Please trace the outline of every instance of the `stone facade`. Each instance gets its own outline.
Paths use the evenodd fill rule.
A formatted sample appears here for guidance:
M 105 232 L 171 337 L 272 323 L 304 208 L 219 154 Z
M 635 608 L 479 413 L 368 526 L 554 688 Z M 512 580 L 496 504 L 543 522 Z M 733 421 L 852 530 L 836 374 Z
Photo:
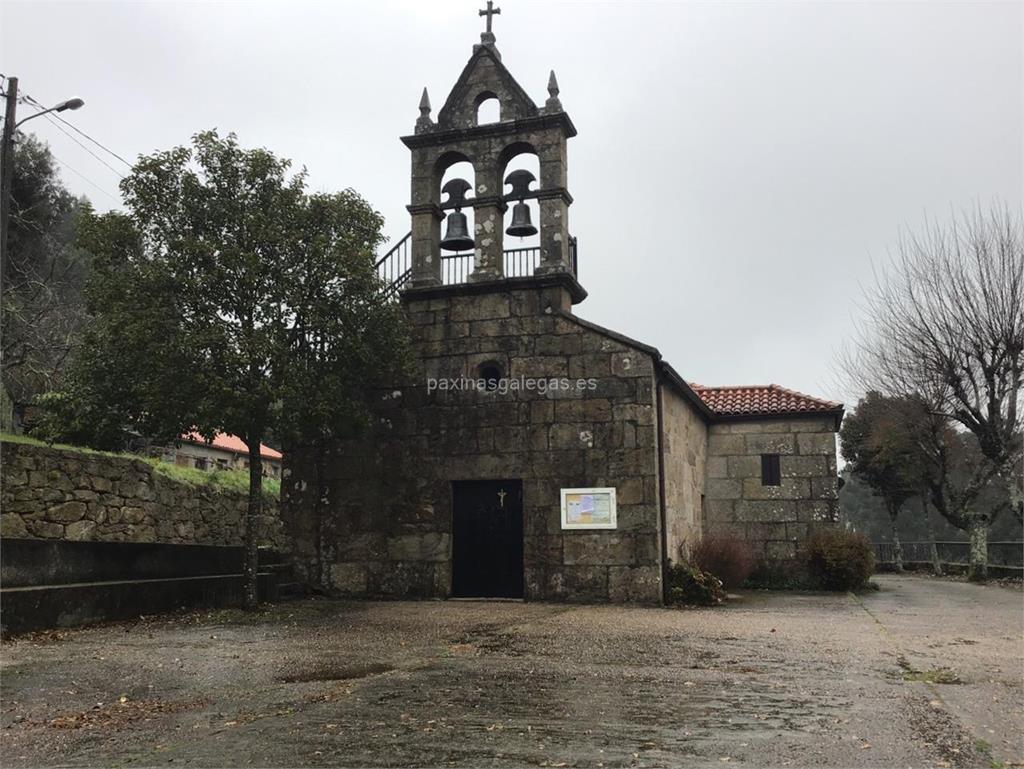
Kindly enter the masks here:
M 707 434 L 708 426 L 700 413 L 673 388 L 662 387 L 662 431 L 665 497 L 665 535 L 667 540 L 666 553 L 669 561 L 678 562 L 688 559 L 690 549 L 700 538 L 703 526 L 702 508 L 705 490 Z
M 838 499 L 836 463 L 836 416 L 807 416 L 717 423 L 709 425 L 706 492 L 704 522 L 706 531 L 727 531 L 747 539 L 764 563 L 783 568 L 797 557 L 798 548 L 812 524 L 830 524 L 836 520 Z M 779 486 L 762 485 L 761 458 L 762 454 L 778 454 L 781 479 Z
M 140 459 L 3 441 L 0 447 L 0 472 L 3 478 L 0 493 L 0 533 L 3 537 L 124 542 L 147 542 L 214 545 L 242 545 L 247 495 L 206 486 L 193 486 L 165 476 Z M 278 516 L 277 501 L 264 497 L 264 516 L 260 524 L 260 543 L 287 550 Z
M 554 281 L 483 293 L 472 286 L 406 294 L 406 305 L 422 367 L 413 380 L 383 395 L 371 435 L 342 443 L 326 465 L 322 487 L 309 476 L 315 460 L 290 446 L 286 456 L 285 502 L 298 553 L 307 573 L 332 590 L 358 595 L 447 596 L 451 585 L 452 483 L 458 480 L 516 478 L 523 482 L 525 595 L 529 599 L 636 601 L 654 603 L 661 599 L 661 558 L 655 361 L 651 354 L 593 330 L 568 313 L 569 293 Z M 562 531 L 560 515 L 560 488 L 615 486 L 618 494 L 617 531 Z M 536 392 L 426 391 L 427 378 L 476 378 L 479 365 L 496 362 L 508 378 L 570 379 L 574 388 Z M 679 493 L 676 503 L 679 517 L 694 528 L 700 525 L 689 494 Z M 695 475 L 673 488 L 692 487 L 702 468 L 678 440 L 677 453 Z M 316 532 L 331 543 L 326 552 L 329 563 L 317 568 Z M 328 524 L 317 523 L 318 503 Z M 592 379 L 593 389 L 574 386 Z
M 419 368 L 410 379 L 378 394 L 369 431 L 324 450 L 287 446 L 281 501 L 297 567 L 307 581 L 329 591 L 352 596 L 447 597 L 453 592 L 453 539 L 475 527 L 514 531 L 502 544 L 454 551 L 486 554 L 458 576 L 515 571 L 514 590 L 482 595 L 519 595 L 519 535 L 522 539 L 522 594 L 526 599 L 661 603 L 665 563 L 686 558 L 704 529 L 736 528 L 768 557 L 789 559 L 816 510 L 823 516 L 835 493 L 834 416 L 816 421 L 725 420 L 650 347 L 578 318 L 571 308 L 587 296 L 578 282 L 568 229 L 567 142 L 577 131 L 562 107 L 553 72 L 544 106 L 539 108 L 513 79 L 488 34 L 477 47 L 434 122 L 425 92 L 414 134 L 401 138 L 412 154 L 409 261 L 390 264 L 388 296 L 401 295 Z M 540 210 L 538 255 L 530 270 L 506 269 L 502 219 L 510 201 L 536 199 Z M 561 519 L 561 489 L 615 487 L 618 517 L 615 529 L 563 530 Z M 474 208 L 474 259 L 464 283 L 447 285 L 439 239 L 445 212 L 459 205 Z M 461 527 L 455 526 L 455 491 L 488 481 L 521 483 L 523 529 L 505 525 L 513 515 L 489 502 L 460 510 Z M 755 488 L 752 461 L 776 443 L 786 455 L 783 484 L 776 492 Z M 508 162 L 523 152 L 536 155 L 541 173 L 537 190 L 504 193 Z M 447 168 L 468 160 L 475 172 L 472 198 L 442 200 L 441 183 Z M 491 390 L 439 387 L 439 382 L 477 381 L 494 375 L 508 384 L 526 379 L 565 382 L 556 388 Z M 477 107 L 491 97 L 501 102 L 501 121 L 478 126 Z
M 666 562 L 684 560 L 704 532 L 731 533 L 750 541 L 765 568 L 793 571 L 799 545 L 813 524 L 834 522 L 837 502 L 835 413 L 811 416 L 722 418 L 704 406 L 653 349 L 579 319 L 570 309 L 576 281 L 565 276 L 410 290 L 403 297 L 420 366 L 411 379 L 380 394 L 371 431 L 318 456 L 289 446 L 283 504 L 298 563 L 307 580 L 331 592 L 354 596 L 447 597 L 452 587 L 453 484 L 463 480 L 522 479 L 524 507 L 524 594 L 527 599 L 656 603 L 661 601 L 662 572 Z M 574 531 L 561 529 L 559 489 L 614 486 L 618 496 L 618 526 L 616 530 Z M 477 379 L 484 364 L 497 366 L 506 378 L 551 378 L 594 383 L 593 389 L 501 392 L 428 388 L 427 381 Z M 781 485 L 762 486 L 761 454 L 780 455 Z

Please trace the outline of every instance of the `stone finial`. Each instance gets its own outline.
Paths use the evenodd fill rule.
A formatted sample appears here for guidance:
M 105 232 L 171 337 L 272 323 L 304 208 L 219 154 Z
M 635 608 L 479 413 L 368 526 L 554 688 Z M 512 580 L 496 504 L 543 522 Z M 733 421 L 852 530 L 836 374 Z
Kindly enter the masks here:
M 434 127 L 434 122 L 430 119 L 431 106 L 427 89 L 428 88 L 424 87 L 419 106 L 420 115 L 416 122 L 416 133 L 420 133 L 428 131 Z
M 545 104 L 545 112 L 562 112 L 562 107 L 561 103 L 558 97 L 560 91 L 554 71 L 551 69 L 547 88 L 549 96 Z

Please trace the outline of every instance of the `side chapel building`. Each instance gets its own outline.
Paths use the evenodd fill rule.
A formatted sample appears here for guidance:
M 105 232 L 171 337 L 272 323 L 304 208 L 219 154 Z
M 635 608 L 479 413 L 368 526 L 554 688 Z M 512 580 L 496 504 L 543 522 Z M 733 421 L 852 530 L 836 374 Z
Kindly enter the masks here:
M 777 386 L 708 387 L 686 381 L 653 347 L 579 317 L 574 308 L 588 296 L 577 277 L 576 242 L 569 227 L 567 144 L 577 131 L 561 103 L 553 72 L 546 101 L 538 107 L 503 63 L 489 26 L 435 120 L 425 90 L 414 132 L 401 140 L 412 152 L 411 233 L 380 261 L 379 270 L 407 314 L 419 367 L 414 377 L 381 394 L 371 432 L 316 457 L 295 449 L 287 452 L 282 512 L 295 542 L 293 558 L 310 583 L 337 594 L 373 597 L 512 597 L 541 600 L 661 603 L 664 569 L 704 534 L 724 531 L 749 541 L 766 563 L 786 565 L 812 525 L 835 521 L 837 500 L 836 435 L 844 407 Z M 539 209 L 539 248 L 505 249 L 504 234 L 508 225 L 533 228 L 515 206 L 529 200 Z M 519 382 L 517 389 L 442 387 L 439 381 L 456 379 Z M 476 181 L 441 184 L 447 168 L 464 160 L 472 164 Z M 536 155 L 540 179 L 522 170 L 505 176 L 510 161 L 524 153 Z M 480 103 L 495 98 L 500 105 L 500 120 L 478 125 Z M 571 387 L 526 389 L 526 378 L 555 379 Z M 459 234 L 463 207 L 473 210 L 474 232 Z M 473 251 L 447 255 L 453 244 Z

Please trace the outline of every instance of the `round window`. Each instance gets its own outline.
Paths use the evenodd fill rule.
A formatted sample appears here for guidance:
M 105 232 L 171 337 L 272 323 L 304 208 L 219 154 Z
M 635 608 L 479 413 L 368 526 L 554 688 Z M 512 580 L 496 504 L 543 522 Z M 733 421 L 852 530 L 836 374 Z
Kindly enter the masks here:
M 503 377 L 503 373 L 500 364 L 494 361 L 489 361 L 481 364 L 478 368 L 478 378 L 484 381 L 487 390 L 494 390 L 498 388 L 499 382 Z

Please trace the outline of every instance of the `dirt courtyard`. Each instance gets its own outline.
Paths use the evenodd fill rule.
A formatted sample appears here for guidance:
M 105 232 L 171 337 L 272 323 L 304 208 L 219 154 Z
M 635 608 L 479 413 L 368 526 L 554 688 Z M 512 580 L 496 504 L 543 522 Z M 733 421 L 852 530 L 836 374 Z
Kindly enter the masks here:
M 2 645 L 2 765 L 7 766 L 690 766 L 728 763 L 753 766 L 1005 766 L 1024 761 L 1024 691 L 1022 687 L 1022 593 L 1018 590 L 913 577 L 881 576 L 881 590 L 861 596 L 750 592 L 724 608 L 683 610 L 490 602 L 365 603 L 318 600 L 281 604 L 254 615 L 232 612 L 193 614 L 17 639 Z

